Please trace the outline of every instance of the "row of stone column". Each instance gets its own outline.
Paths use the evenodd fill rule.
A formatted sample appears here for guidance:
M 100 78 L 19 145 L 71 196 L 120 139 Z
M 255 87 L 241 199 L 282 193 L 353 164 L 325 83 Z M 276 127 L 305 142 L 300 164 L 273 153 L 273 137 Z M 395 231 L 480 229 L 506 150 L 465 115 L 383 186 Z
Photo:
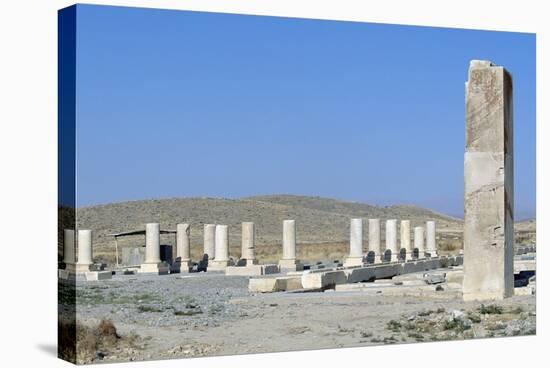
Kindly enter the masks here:
M 214 266 L 227 266 L 229 263 L 229 240 L 228 225 L 204 224 L 204 246 L 203 251 L 212 261 Z M 241 259 L 244 265 L 256 263 L 255 252 L 255 224 L 252 222 L 242 222 L 242 229 L 241 254 Z
M 212 264 L 214 268 L 226 266 L 229 259 L 228 234 L 228 229 L 227 225 L 204 224 L 204 253 L 208 255 L 213 260 Z M 301 268 L 299 263 L 296 259 L 296 225 L 295 220 L 283 220 L 283 256 L 279 263 L 282 270 L 296 270 Z M 255 255 L 255 226 L 253 222 L 242 222 L 242 229 L 241 258 L 240 265 L 249 265 L 257 263 Z
M 75 231 L 71 229 L 64 229 L 64 257 L 63 261 L 66 266 L 66 270 L 76 272 L 85 272 L 89 271 L 93 261 L 92 236 L 92 230 L 78 230 L 78 243 L 75 240 Z M 78 244 L 78 254 L 76 254 L 77 244 Z
M 400 226 L 400 247 L 398 247 L 397 240 L 397 219 L 386 219 L 386 235 L 385 239 L 386 251 L 382 255 L 380 244 L 381 242 L 380 219 L 368 219 L 368 258 L 372 258 L 373 263 L 384 261 L 398 261 L 402 250 L 405 253 L 406 259 L 421 258 L 428 256 L 432 257 L 437 256 L 436 235 L 435 221 L 426 221 L 426 230 L 420 226 L 414 228 L 414 243 L 411 244 L 410 220 L 402 220 Z M 346 266 L 362 265 L 364 257 L 363 248 L 363 219 L 359 218 L 351 219 L 350 228 L 350 252 L 348 257 L 345 262 Z M 425 243 L 425 234 L 427 240 Z

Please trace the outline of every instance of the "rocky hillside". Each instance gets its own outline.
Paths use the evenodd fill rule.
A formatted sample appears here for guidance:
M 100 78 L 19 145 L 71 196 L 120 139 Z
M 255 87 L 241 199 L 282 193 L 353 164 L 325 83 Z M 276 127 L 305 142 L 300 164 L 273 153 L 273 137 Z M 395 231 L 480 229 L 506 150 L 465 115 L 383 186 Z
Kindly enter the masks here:
M 238 199 L 206 198 L 180 198 L 134 201 L 81 208 L 77 210 L 77 220 L 80 228 L 89 228 L 94 230 L 94 247 L 112 246 L 113 240 L 108 234 L 116 232 L 143 229 L 146 222 L 160 222 L 162 229 L 175 229 L 176 223 L 189 222 L 192 226 L 192 244 L 202 244 L 202 225 L 208 223 L 229 224 L 230 242 L 232 246 L 240 245 L 240 223 L 244 221 L 256 222 L 257 244 L 276 244 L 280 242 L 282 230 L 282 220 L 287 219 L 295 219 L 297 223 L 297 242 L 302 243 L 321 243 L 347 241 L 349 234 L 349 219 L 355 217 L 389 219 L 411 219 L 411 227 L 421 225 L 427 220 L 435 220 L 439 229 L 443 231 L 460 231 L 462 226 L 461 220 L 413 206 L 392 206 L 382 207 L 359 203 L 316 197 L 281 195 L 272 195 Z M 143 237 L 131 237 L 119 245 L 144 243 Z M 173 243 L 173 236 L 163 235 L 162 243 L 169 244 Z

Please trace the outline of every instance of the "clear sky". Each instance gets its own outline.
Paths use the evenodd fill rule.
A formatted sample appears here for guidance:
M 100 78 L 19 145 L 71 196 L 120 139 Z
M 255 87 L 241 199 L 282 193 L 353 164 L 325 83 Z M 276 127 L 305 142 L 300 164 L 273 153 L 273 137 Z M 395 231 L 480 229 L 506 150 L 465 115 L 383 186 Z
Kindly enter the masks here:
M 507 68 L 514 78 L 515 192 L 516 219 L 535 216 L 535 35 L 527 34 L 268 17 L 80 5 L 77 11 L 77 206 L 141 199 L 201 196 L 236 198 L 249 195 L 282 193 L 323 196 L 382 205 L 410 203 L 460 217 L 463 212 L 464 86 L 470 59 L 488 59 Z

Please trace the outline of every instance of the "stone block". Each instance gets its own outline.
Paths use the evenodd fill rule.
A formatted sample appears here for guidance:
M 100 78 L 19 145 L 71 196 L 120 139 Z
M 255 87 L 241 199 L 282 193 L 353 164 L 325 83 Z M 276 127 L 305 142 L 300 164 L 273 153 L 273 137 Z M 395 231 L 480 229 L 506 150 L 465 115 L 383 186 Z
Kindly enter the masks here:
M 340 271 L 315 272 L 304 272 L 301 277 L 301 284 L 304 289 L 319 289 L 334 288 L 335 285 L 339 284 L 343 284 L 347 282 L 347 276 L 344 271 L 338 270 Z
M 85 275 L 85 280 L 88 281 L 94 281 L 107 280 L 112 278 L 112 272 L 110 271 L 94 271 L 92 272 L 87 272 L 83 275 Z
M 273 264 L 261 265 L 256 265 L 252 264 L 247 266 L 234 266 L 226 267 L 225 274 L 229 276 L 259 276 L 278 273 L 279 270 L 277 265 Z
M 142 264 L 139 270 L 140 275 L 141 274 L 153 274 L 164 275 L 169 273 L 169 266 L 163 263 L 145 263 L 143 264 Z
M 248 288 L 250 292 L 262 293 L 279 291 L 276 290 L 277 282 L 277 278 L 250 278 Z
M 214 260 L 208 262 L 208 266 L 207 270 L 210 271 L 225 271 L 227 267 L 232 266 L 233 266 L 233 262 L 230 261 L 232 260 L 228 260 L 218 261 Z
M 364 265 L 363 258 L 364 257 L 347 257 L 344 262 L 343 265 L 345 267 L 353 267 L 362 266 Z
M 298 260 L 294 259 L 281 259 L 279 262 L 279 266 L 280 272 L 299 271 L 303 270 L 304 268 L 303 264 Z

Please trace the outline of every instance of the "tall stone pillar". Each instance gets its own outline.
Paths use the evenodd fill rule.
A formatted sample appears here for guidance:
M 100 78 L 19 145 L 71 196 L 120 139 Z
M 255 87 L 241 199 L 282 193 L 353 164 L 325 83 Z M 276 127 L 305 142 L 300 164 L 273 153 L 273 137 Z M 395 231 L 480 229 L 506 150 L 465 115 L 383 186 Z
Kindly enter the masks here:
M 368 242 L 369 258 L 372 254 L 374 263 L 378 263 L 382 261 L 381 247 L 380 245 L 381 241 L 380 226 L 380 219 L 368 219 L 369 227 L 369 235 Z
M 436 234 L 436 230 L 435 221 L 427 221 L 426 224 L 426 251 L 430 256 L 431 257 L 437 257 L 437 253 Z
M 410 228 L 410 220 L 401 220 L 400 227 L 400 246 L 401 250 L 404 250 L 406 259 L 412 259 L 412 252 L 413 250 L 411 245 Z
M 420 226 L 416 226 L 418 227 L 414 227 L 414 249 L 417 253 L 417 256 L 420 260 L 420 258 L 424 258 L 426 257 L 425 250 L 424 228 Z
M 242 233 L 241 256 L 241 260 L 244 265 L 250 265 L 257 264 L 257 261 L 255 257 L 255 226 L 254 222 L 242 222 Z
M 205 224 L 204 227 L 204 244 L 203 253 L 208 255 L 209 260 L 211 260 L 215 258 L 215 237 L 216 225 L 214 224 Z
M 146 241 L 145 257 L 145 261 L 140 267 L 140 273 L 167 273 L 166 267 L 161 263 L 160 256 L 160 223 L 147 223 L 146 226 L 146 231 L 145 235 Z
M 351 219 L 350 226 L 350 252 L 343 265 L 347 267 L 356 266 L 363 266 L 363 220 L 360 218 Z
M 283 220 L 283 256 L 279 263 L 281 271 L 294 271 L 303 269 L 303 265 L 301 265 L 299 261 L 296 260 L 296 229 L 295 220 Z
M 145 263 L 160 263 L 160 223 L 147 223 L 146 226 L 146 242 Z
M 192 266 L 190 254 L 190 224 L 185 223 L 181 223 L 176 225 L 176 259 L 172 268 L 173 271 L 178 272 L 189 272 Z
M 209 269 L 216 270 L 223 270 L 230 265 L 229 252 L 229 242 L 228 225 L 216 225 L 215 230 L 215 257 L 213 261 L 209 263 Z
M 63 261 L 66 265 L 72 265 L 76 263 L 75 251 L 76 247 L 75 238 L 75 231 L 72 229 L 64 229 L 64 241 L 63 239 L 64 257 Z
M 90 267 L 93 263 L 92 258 L 92 230 L 78 230 L 78 256 L 76 266 L 76 272 L 90 272 Z
M 464 161 L 464 270 L 463 293 L 464 300 L 487 300 L 500 299 L 513 295 L 514 284 L 513 261 L 514 232 L 513 217 L 514 204 L 513 131 L 512 76 L 502 67 L 496 66 L 488 61 L 472 60 L 470 64 L 468 79 L 466 83 L 466 142 Z
M 386 220 L 386 254 L 389 250 L 391 252 L 391 256 L 389 260 L 392 262 L 398 261 L 399 250 L 397 246 L 397 220 L 393 219 L 388 219 L 390 220 Z

